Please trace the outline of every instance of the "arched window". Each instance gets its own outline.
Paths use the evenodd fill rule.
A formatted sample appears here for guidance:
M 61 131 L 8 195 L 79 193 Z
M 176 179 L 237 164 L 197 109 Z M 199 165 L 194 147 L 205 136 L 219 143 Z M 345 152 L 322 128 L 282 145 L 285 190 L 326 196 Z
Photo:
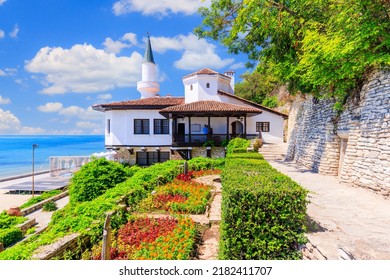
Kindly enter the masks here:
M 206 88 L 210 88 L 210 83 L 207 83 L 206 86 Z

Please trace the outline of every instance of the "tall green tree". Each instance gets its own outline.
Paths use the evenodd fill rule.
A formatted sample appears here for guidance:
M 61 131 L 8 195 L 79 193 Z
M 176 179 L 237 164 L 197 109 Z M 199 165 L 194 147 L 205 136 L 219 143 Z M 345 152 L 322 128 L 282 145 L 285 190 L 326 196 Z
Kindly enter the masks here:
M 273 71 L 278 79 L 288 85 L 291 92 L 297 91 L 330 97 L 336 97 L 342 104 L 349 92 L 359 89 L 366 76 L 372 69 L 390 66 L 390 2 L 386 0 L 213 0 L 210 7 L 199 9 L 203 19 L 202 25 L 195 29 L 195 33 L 200 37 L 210 37 L 223 43 L 233 53 L 246 52 L 251 63 L 255 64 L 260 61 Z

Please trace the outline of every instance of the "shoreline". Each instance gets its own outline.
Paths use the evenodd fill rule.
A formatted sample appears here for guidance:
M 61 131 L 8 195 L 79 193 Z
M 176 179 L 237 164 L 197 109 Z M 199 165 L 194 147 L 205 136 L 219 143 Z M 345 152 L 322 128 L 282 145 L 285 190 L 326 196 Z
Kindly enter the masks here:
M 14 180 L 19 179 L 30 177 L 32 177 L 32 173 L 26 173 L 22 174 L 13 176 L 0 178 L 0 182 L 5 182 Z M 34 176 L 39 175 L 47 174 L 50 173 L 50 170 L 45 170 L 43 171 L 39 171 L 34 173 Z

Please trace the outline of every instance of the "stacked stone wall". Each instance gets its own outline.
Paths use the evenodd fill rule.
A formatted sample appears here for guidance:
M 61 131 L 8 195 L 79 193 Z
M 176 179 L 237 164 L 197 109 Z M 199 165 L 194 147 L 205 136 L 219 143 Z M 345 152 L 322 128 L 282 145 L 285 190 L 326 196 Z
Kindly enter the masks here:
M 339 176 L 340 180 L 352 186 L 367 188 L 388 197 L 390 196 L 390 71 L 383 71 L 374 73 L 368 83 L 364 85 L 359 95 L 351 97 L 348 101 L 348 105 L 340 117 L 333 110 L 334 101 L 328 100 L 317 100 L 310 97 L 294 101 L 291 108 L 289 122 L 289 145 L 286 160 L 294 161 L 315 171 L 320 173 Z M 343 161 L 339 161 L 343 153 L 339 150 L 342 142 L 347 143 Z

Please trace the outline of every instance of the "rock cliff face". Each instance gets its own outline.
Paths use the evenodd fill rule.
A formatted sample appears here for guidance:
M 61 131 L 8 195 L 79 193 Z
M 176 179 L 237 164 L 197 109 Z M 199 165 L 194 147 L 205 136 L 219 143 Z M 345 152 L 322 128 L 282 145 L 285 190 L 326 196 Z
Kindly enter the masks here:
M 327 100 L 317 100 L 310 97 L 295 100 L 290 108 L 288 141 L 289 145 L 286 160 L 294 161 L 320 173 L 339 176 L 340 180 L 350 185 L 370 189 L 385 196 L 390 198 L 390 71 L 375 72 L 363 87 L 359 96 L 348 99 L 348 106 L 340 117 L 332 110 L 334 102 Z

